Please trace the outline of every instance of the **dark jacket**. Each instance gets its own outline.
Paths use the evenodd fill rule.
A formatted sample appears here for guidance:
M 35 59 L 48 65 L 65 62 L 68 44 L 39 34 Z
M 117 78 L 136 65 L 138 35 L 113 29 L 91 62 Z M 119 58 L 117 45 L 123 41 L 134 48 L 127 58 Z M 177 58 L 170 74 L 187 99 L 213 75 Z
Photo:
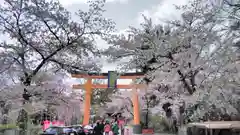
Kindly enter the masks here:
M 100 125 L 101 132 L 104 132 L 104 126 L 105 126 L 102 122 Z
M 102 131 L 101 126 L 98 122 L 97 124 L 94 128 L 94 134 L 97 135 L 102 135 Z

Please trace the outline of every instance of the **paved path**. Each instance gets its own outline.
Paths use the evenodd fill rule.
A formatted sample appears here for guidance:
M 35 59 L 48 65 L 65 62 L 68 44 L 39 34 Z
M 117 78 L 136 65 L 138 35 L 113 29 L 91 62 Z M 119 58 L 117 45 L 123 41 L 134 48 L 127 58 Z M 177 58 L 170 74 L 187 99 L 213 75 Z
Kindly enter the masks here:
M 178 134 L 169 134 L 169 133 L 156 133 L 152 135 L 178 135 Z M 135 135 L 139 135 L 139 134 L 135 134 Z M 141 135 L 144 135 L 144 134 L 141 134 Z M 134 134 L 133 134 L 134 135 Z M 146 134 L 145 135 L 146 135 Z
M 179 134 L 175 134 L 165 133 L 155 133 L 152 135 L 177 135 Z M 145 134 L 140 134 L 143 135 Z M 136 133 L 135 135 L 137 135 Z M 146 133 L 145 135 L 147 135 Z M 138 135 L 139 135 L 139 134 L 138 133 Z

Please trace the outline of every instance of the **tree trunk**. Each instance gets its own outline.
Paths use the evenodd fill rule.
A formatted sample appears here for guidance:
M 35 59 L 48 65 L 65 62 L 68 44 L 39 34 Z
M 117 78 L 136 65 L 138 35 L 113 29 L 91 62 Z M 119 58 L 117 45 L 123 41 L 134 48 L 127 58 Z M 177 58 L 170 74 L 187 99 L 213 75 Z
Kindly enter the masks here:
M 8 114 L 10 109 L 10 106 L 5 102 L 7 101 L 0 101 L 0 106 L 1 110 L 2 118 L 1 124 L 8 124 L 8 120 L 9 120 Z
M 147 102 L 147 109 L 145 117 L 145 121 L 144 128 L 148 128 L 149 124 L 149 104 Z
M 19 115 L 17 121 L 18 126 L 19 124 L 20 131 L 20 135 L 25 135 L 29 132 L 26 132 L 28 128 L 28 122 L 29 118 L 28 117 L 28 113 L 23 109 L 21 109 L 19 113 Z M 22 96 L 23 98 L 22 105 L 26 105 L 25 104 L 30 102 L 30 98 L 31 96 L 28 91 L 27 88 L 27 87 L 31 85 L 31 81 L 30 78 L 26 78 L 25 82 L 24 80 L 23 83 L 24 87 Z

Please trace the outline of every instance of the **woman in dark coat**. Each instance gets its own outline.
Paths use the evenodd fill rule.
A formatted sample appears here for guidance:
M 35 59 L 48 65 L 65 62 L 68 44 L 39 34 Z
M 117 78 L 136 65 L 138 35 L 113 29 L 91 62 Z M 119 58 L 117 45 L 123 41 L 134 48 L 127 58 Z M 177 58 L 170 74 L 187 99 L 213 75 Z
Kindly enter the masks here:
M 94 134 L 97 135 L 102 135 L 102 130 L 101 126 L 99 122 L 97 122 L 97 124 L 94 128 Z

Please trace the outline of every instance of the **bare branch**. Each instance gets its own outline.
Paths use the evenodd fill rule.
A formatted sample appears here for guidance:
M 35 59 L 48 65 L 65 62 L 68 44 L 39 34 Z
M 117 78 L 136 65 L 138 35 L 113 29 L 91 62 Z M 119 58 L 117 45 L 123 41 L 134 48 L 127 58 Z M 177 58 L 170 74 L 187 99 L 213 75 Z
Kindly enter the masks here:
M 227 0 L 223 0 L 227 5 L 239 8 L 240 10 L 240 4 L 233 4 L 231 3 Z

